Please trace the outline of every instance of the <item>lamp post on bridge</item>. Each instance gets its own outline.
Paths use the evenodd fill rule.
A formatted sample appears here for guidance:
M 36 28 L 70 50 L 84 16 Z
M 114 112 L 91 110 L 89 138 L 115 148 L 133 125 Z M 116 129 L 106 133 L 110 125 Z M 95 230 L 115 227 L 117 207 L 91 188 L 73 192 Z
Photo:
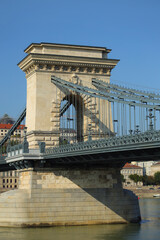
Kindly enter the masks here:
M 26 134 L 27 132 L 27 127 L 24 127 L 24 142 L 28 141 L 27 140 Z
M 114 132 L 115 130 L 115 123 L 117 123 L 117 132 L 115 132 L 115 135 L 118 134 L 118 120 L 116 119 L 113 120 L 114 124 Z
M 136 125 L 136 131 L 135 129 L 134 134 L 138 134 L 142 131 L 139 130 L 139 125 Z
M 153 124 L 152 119 L 156 117 L 152 114 L 153 109 L 149 109 L 149 115 L 145 118 L 149 118 L 149 131 L 153 131 Z
M 131 128 L 129 131 L 130 136 L 131 135 L 133 134 L 133 130 Z
M 28 153 L 29 151 L 29 147 L 28 149 L 29 146 L 26 135 L 27 129 L 27 127 L 24 127 L 24 140 L 22 146 L 23 144 L 23 151 L 24 153 Z

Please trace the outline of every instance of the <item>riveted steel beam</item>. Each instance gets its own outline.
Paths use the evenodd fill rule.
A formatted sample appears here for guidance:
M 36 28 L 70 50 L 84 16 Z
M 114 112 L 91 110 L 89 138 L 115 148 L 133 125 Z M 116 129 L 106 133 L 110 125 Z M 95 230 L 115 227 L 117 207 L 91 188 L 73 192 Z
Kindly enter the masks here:
M 26 108 L 25 108 L 19 117 L 13 125 L 5 136 L 0 142 L 0 147 L 4 144 L 16 129 L 20 124 L 22 122 L 26 115 Z
M 67 88 L 68 90 L 77 92 L 77 93 L 89 95 L 89 96 L 102 99 L 107 100 L 111 102 L 115 102 L 127 104 L 131 106 L 137 106 L 146 108 L 153 109 L 153 108 L 160 111 L 160 103 L 159 105 L 155 105 L 142 103 L 138 103 L 134 101 L 127 101 L 123 98 L 117 98 L 115 94 L 113 94 L 108 91 L 108 92 L 100 90 L 94 89 L 76 84 L 66 81 L 60 78 L 58 78 L 54 76 L 51 77 L 51 82 L 60 87 Z

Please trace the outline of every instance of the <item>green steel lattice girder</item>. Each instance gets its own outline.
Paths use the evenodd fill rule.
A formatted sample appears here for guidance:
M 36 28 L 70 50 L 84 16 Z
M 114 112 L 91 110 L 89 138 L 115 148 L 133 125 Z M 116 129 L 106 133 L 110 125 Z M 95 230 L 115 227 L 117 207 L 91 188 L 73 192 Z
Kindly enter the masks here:
M 114 94 L 111 92 L 107 90 L 99 90 L 76 84 L 69 82 L 66 81 L 60 78 L 58 78 L 54 76 L 51 77 L 51 82 L 60 87 L 67 88 L 68 90 L 76 92 L 82 94 L 88 95 L 92 97 L 98 98 L 110 101 L 111 102 L 116 102 L 130 105 L 131 106 L 135 106 L 154 109 L 160 111 L 160 99 L 158 105 L 147 104 L 142 102 L 128 101 L 123 98 L 124 99 L 117 98 L 118 94 Z M 141 101 L 140 99 L 139 97 L 139 101 Z

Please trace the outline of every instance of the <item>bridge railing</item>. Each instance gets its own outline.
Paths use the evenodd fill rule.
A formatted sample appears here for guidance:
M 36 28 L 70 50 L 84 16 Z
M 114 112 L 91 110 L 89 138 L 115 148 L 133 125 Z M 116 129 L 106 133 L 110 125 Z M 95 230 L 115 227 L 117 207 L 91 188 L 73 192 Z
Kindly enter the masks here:
M 25 142 L 21 143 L 23 144 L 20 144 L 12 146 L 8 146 L 7 151 L 7 157 L 10 157 L 18 155 L 25 153 L 29 153 L 28 144 L 27 146 Z
M 94 140 L 83 142 L 78 143 L 70 144 L 63 145 L 52 148 L 46 148 L 45 150 L 45 154 L 49 155 L 51 154 L 55 156 L 59 154 L 64 154 L 68 152 L 75 152 L 85 150 L 90 150 L 95 149 L 106 148 L 122 146 L 131 145 L 141 143 L 145 143 L 149 142 L 160 141 L 160 131 L 150 131 L 143 133 L 139 133 L 131 135 L 121 136 L 123 137 L 117 136 L 119 137 L 113 137 L 106 139 Z
M 10 158 L 14 157 L 18 155 L 26 154 L 35 155 L 43 154 L 45 151 L 45 143 L 43 142 L 39 142 L 39 149 L 29 149 L 29 145 L 27 140 L 25 136 L 24 139 L 25 140 L 21 143 L 13 146 L 9 145 L 7 146 L 7 150 L 5 156 L 1 157 L 0 160 L 5 160 L 6 158 Z
M 5 160 L 7 156 L 7 154 L 4 154 L 0 153 L 0 162 Z
M 85 152 L 94 150 L 99 149 L 109 149 L 114 147 L 127 146 L 125 147 L 142 143 L 147 143 L 160 142 L 160 129 L 159 131 L 155 131 L 151 130 L 153 131 L 148 131 L 144 133 L 140 133 L 129 135 L 123 136 L 119 136 L 111 137 L 107 139 L 91 140 L 89 140 L 85 142 L 80 142 L 71 144 L 67 144 L 54 147 L 50 148 L 45 148 L 45 143 L 43 142 L 39 142 L 39 149 L 29 149 L 28 143 L 26 139 L 27 138 L 24 138 L 24 142 L 21 144 L 16 145 L 7 147 L 7 155 L 5 155 L 1 156 L 1 160 L 7 158 L 5 157 L 10 158 L 24 153 L 27 154 L 31 154 L 54 155 L 54 158 L 57 157 L 60 153 L 61 157 L 64 153 L 64 157 L 66 153 L 82 152 L 85 151 Z

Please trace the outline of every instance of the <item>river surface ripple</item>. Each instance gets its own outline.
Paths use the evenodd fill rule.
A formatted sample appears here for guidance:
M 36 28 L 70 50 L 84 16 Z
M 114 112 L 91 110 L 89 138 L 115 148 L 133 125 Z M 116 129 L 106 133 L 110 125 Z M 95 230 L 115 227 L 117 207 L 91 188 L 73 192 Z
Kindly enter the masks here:
M 160 240 L 160 198 L 158 199 L 140 199 L 140 205 L 142 220 L 141 224 L 131 224 L 99 225 L 85 226 L 63 227 L 38 228 L 0 228 L 0 240 L 60 240 L 134 240 L 132 239 L 141 240 Z

